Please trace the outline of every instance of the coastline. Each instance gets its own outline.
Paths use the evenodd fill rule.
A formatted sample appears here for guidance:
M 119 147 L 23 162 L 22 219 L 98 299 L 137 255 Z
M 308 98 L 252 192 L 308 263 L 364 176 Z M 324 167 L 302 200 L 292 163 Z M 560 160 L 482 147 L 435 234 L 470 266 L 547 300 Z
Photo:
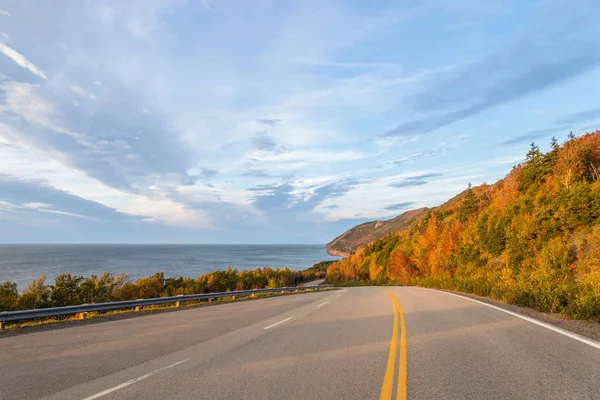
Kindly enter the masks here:
M 327 249 L 327 253 L 332 256 L 341 257 L 346 257 L 350 255 L 350 253 L 349 253 L 328 248 Z

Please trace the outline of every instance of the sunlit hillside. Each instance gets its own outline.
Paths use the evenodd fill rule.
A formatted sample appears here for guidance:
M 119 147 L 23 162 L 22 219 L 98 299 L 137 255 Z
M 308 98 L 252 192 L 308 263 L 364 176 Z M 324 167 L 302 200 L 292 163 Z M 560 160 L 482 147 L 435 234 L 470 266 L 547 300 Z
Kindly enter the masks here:
M 467 190 L 455 198 L 429 212 L 420 223 L 399 233 L 390 235 L 359 248 L 355 253 L 328 268 L 327 280 L 334 283 L 350 281 L 384 283 L 392 282 L 443 288 L 492 297 L 506 302 L 535 308 L 539 310 L 563 313 L 575 318 L 600 320 L 600 130 L 577 138 L 571 134 L 562 145 L 553 138 L 552 149 L 544 154 L 533 143 L 523 163 L 514 167 L 505 178 L 491 185 L 484 184 Z

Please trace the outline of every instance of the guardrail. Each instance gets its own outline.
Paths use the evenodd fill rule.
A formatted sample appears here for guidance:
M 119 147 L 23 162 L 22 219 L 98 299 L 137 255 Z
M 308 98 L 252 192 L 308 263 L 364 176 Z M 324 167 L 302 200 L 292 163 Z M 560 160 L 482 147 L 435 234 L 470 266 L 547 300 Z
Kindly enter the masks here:
M 171 303 L 177 303 L 178 307 L 180 302 L 198 300 L 208 300 L 226 297 L 246 296 L 250 295 L 263 293 L 286 292 L 305 290 L 309 289 L 313 290 L 318 289 L 330 288 L 334 285 L 321 285 L 317 286 L 304 286 L 260 289 L 225 292 L 221 292 L 187 295 L 183 295 L 166 297 L 135 300 L 69 306 L 18 311 L 0 312 L 0 329 L 4 329 L 6 323 L 9 322 L 33 319 L 38 318 L 51 317 L 97 311 L 105 311 L 121 309 L 134 308 L 137 310 L 144 306 Z

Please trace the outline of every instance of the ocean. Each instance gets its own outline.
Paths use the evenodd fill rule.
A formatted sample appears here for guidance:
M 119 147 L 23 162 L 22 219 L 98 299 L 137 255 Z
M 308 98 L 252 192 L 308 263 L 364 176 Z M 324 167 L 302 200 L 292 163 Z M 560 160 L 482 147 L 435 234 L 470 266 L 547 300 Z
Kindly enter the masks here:
M 321 245 L 86 245 L 0 245 L 0 283 L 9 280 L 17 283 L 19 290 L 26 288 L 33 279 L 45 274 L 47 283 L 52 284 L 56 276 L 65 273 L 81 276 L 98 275 L 105 271 L 111 272 L 115 274 L 126 273 L 134 280 L 161 271 L 165 273 L 165 277 L 194 277 L 218 269 L 225 269 L 229 266 L 240 270 L 261 267 L 282 268 L 286 267 L 295 270 L 305 269 L 320 261 L 340 259 L 326 254 L 326 249 Z

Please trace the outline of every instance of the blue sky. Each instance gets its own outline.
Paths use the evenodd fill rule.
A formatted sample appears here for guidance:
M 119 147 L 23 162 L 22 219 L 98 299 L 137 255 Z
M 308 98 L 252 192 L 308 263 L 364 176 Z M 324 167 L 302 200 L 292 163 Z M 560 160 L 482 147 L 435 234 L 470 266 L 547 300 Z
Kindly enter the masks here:
M 392 217 L 412 208 L 438 205 L 466 188 L 468 183 L 495 182 L 521 161 L 532 140 L 546 149 L 553 134 L 562 140 L 571 130 L 578 134 L 600 128 L 600 3 L 593 1 L 424 0 L 420 1 L 281 1 L 198 0 L 58 1 L 0 0 L 0 242 L 205 243 L 324 243 L 359 222 Z

